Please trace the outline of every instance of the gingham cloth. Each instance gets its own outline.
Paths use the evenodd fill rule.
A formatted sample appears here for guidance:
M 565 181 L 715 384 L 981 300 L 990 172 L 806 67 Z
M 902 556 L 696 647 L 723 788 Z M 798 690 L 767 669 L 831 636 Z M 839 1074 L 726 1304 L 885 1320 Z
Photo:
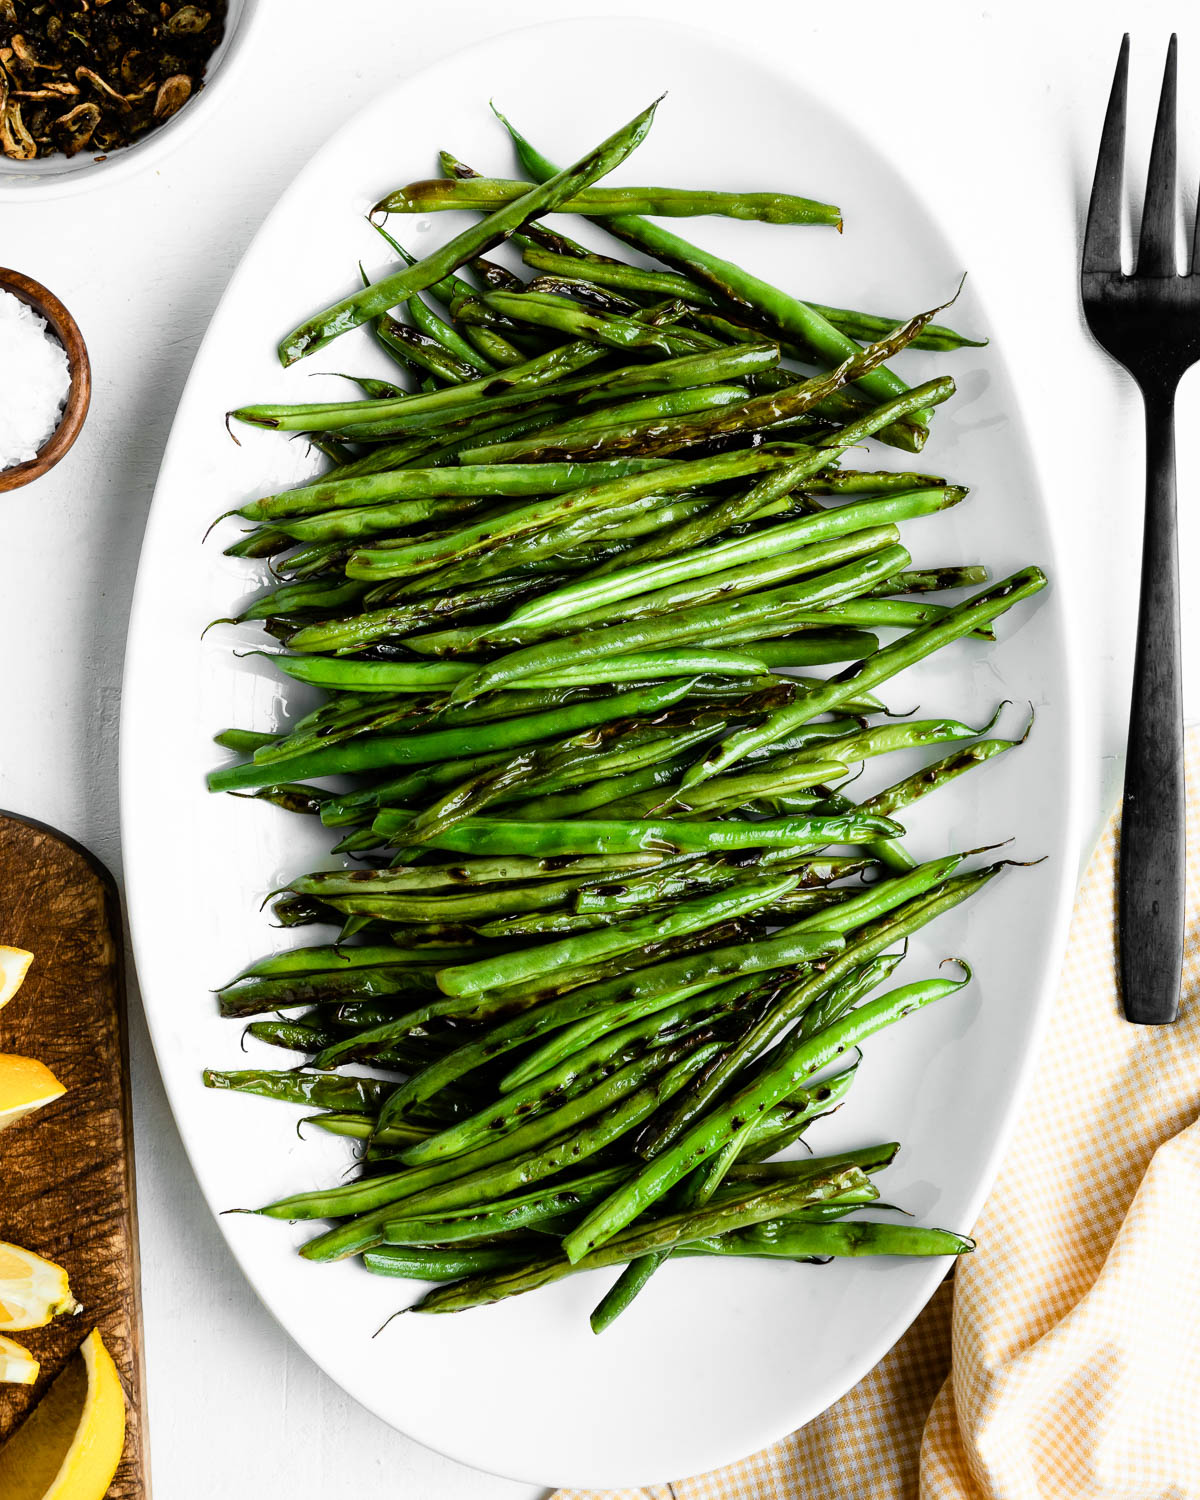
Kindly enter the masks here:
M 893 1351 L 832 1409 L 773 1448 L 711 1474 L 608 1496 L 606 1500 L 978 1500 L 1200 1500 L 1200 966 L 1200 730 L 1188 741 L 1189 902 L 1182 1013 L 1173 1027 L 1130 1026 L 1119 1015 L 1114 950 L 1115 819 L 1099 844 L 1079 892 L 1060 989 L 1029 1097 L 997 1182 L 973 1233 L 978 1242 Z M 555 1500 L 598 1500 L 594 1493 L 561 1490 Z

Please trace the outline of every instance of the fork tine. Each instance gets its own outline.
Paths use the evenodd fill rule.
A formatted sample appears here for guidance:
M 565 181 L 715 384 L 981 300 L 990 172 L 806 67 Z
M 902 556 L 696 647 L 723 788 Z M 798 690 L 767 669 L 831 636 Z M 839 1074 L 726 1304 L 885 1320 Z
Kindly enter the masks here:
M 1170 276 L 1176 275 L 1175 216 L 1176 181 L 1176 68 L 1177 39 L 1173 33 L 1169 44 L 1150 159 L 1137 262 L 1137 275 Z
M 1191 250 L 1190 264 L 1188 269 L 1192 275 L 1200 275 L 1200 202 L 1198 202 L 1197 214 Z
M 1129 47 L 1129 33 L 1122 40 L 1106 113 L 1086 224 L 1082 260 L 1082 271 L 1121 271 L 1121 216 Z

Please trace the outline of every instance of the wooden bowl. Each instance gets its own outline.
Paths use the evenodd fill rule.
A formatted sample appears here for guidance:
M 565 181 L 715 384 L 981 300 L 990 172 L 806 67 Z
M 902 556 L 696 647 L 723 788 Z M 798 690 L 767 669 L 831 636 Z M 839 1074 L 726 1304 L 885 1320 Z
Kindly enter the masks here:
M 75 320 L 60 301 L 42 285 L 21 273 L 0 267 L 0 288 L 13 294 L 43 317 L 64 348 L 68 358 L 70 378 L 70 389 L 58 426 L 34 458 L 0 471 L 0 492 L 16 489 L 41 476 L 59 462 L 73 444 L 83 424 L 89 408 L 91 389 L 91 370 L 85 343 Z

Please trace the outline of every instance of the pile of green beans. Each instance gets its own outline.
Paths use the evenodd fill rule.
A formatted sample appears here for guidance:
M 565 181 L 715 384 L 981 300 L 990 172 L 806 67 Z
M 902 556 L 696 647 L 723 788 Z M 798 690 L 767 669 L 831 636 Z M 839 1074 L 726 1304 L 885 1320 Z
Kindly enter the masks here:
M 398 264 L 283 338 L 285 365 L 359 326 L 396 365 L 391 379 L 359 374 L 354 400 L 238 407 L 237 422 L 307 436 L 332 466 L 303 485 L 242 501 L 231 556 L 268 560 L 274 583 L 226 623 L 259 625 L 283 680 L 320 697 L 279 731 L 224 727 L 216 742 L 241 758 L 210 773 L 210 788 L 259 799 L 323 825 L 343 863 L 296 874 L 272 896 L 279 924 L 330 929 L 247 967 L 216 991 L 220 1012 L 305 1065 L 205 1072 L 205 1085 L 302 1106 L 306 1123 L 352 1142 L 362 1168 L 352 1179 L 247 1211 L 322 1224 L 300 1253 L 315 1262 L 358 1256 L 372 1273 L 433 1283 L 413 1309 L 434 1314 L 484 1305 L 592 1268 L 618 1272 L 591 1319 L 597 1333 L 622 1314 L 665 1262 L 702 1254 L 820 1263 L 838 1255 L 959 1255 L 972 1243 L 950 1231 L 861 1218 L 896 1143 L 798 1160 L 780 1155 L 851 1093 L 859 1049 L 877 1032 L 968 984 L 968 966 L 885 989 L 915 932 L 981 891 L 1002 869 L 958 852 L 919 862 L 904 845 L 906 808 L 1023 742 L 951 717 L 891 717 L 875 691 L 935 650 L 986 653 L 1001 615 L 1045 586 L 1035 566 L 995 583 L 982 563 L 915 567 L 901 530 L 966 501 L 967 488 L 931 474 L 843 466 L 869 439 L 917 453 L 955 382 L 945 373 L 910 387 L 891 367 L 911 347 L 945 355 L 977 343 L 923 312 L 905 319 L 804 301 L 666 231 L 655 219 L 717 214 L 774 226 L 841 227 L 838 208 L 795 194 L 596 185 L 633 152 L 650 127 L 654 105 L 562 172 L 509 125 L 523 177 L 486 177 L 443 153 L 440 176 L 393 189 L 375 216 L 469 210 L 478 221 L 420 260 L 376 224 Z M 660 265 L 599 252 L 546 227 L 546 213 L 573 214 Z M 908 763 L 871 796 L 853 794 L 863 764 L 900 754 Z M 505 241 L 521 254 L 528 277 L 484 257 Z

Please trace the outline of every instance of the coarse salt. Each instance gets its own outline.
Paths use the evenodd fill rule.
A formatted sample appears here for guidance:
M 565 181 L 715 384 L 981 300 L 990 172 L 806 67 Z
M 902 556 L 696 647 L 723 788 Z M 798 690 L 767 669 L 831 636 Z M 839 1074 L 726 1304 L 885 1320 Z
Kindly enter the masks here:
M 14 294 L 0 289 L 0 471 L 32 459 L 57 428 L 70 387 L 70 372 L 66 352 L 40 315 Z

